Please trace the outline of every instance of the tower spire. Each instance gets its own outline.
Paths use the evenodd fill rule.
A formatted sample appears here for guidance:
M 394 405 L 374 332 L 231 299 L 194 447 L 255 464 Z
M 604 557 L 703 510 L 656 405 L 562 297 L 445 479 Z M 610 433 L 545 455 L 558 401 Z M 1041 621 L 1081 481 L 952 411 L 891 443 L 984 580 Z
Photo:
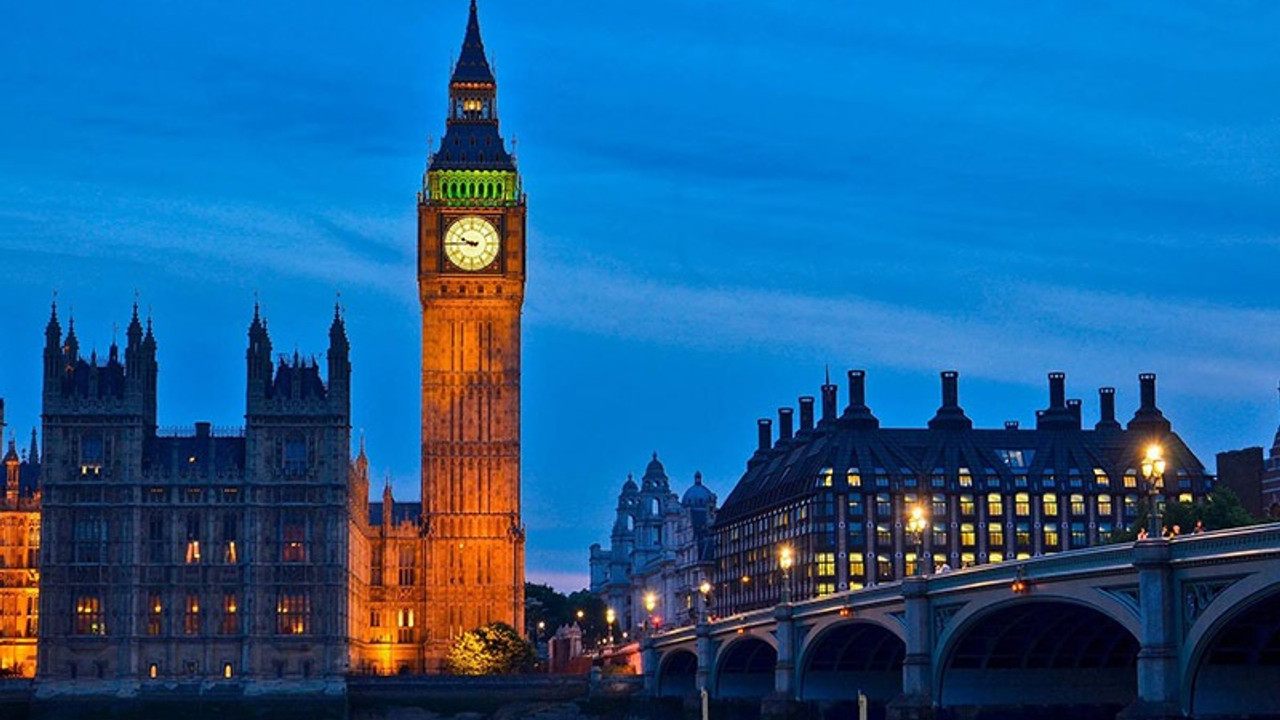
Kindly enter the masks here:
M 464 42 L 451 78 L 451 85 L 461 83 L 471 84 L 475 83 L 495 85 L 495 79 L 485 52 L 480 32 L 476 1 L 472 0 L 470 4 L 469 17 Z

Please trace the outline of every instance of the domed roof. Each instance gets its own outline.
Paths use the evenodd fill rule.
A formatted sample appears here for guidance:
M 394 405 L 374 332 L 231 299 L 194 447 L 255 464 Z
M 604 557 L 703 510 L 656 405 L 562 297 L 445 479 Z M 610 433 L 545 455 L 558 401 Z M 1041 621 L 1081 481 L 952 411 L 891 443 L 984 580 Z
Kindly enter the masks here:
M 623 483 L 622 492 L 625 495 L 634 494 L 638 492 L 638 487 L 634 481 L 632 475 L 628 474 L 627 480 Z
M 658 459 L 657 453 L 654 452 L 651 460 L 648 464 L 644 475 L 642 479 L 643 484 L 646 488 L 657 487 L 665 489 L 668 485 L 668 478 L 663 465 Z
M 684 506 L 689 507 L 693 506 L 704 507 L 709 506 L 714 504 L 716 500 L 715 494 L 702 484 L 702 476 L 700 472 L 696 472 L 694 478 L 694 483 L 685 493 L 681 501 Z

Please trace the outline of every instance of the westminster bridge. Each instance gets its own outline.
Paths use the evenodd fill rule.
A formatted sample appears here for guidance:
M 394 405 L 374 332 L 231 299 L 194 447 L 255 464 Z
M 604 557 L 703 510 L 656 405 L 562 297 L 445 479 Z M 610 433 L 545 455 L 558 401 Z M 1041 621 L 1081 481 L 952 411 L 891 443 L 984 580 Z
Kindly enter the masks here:
M 653 695 L 695 697 L 704 689 L 713 700 L 761 701 L 768 715 L 805 702 L 829 706 L 866 695 L 873 712 L 897 717 L 962 716 L 1029 708 L 1115 708 L 1124 717 L 1280 716 L 1280 523 L 1247 528 L 1119 544 L 918 577 L 717 619 L 656 634 L 647 640 L 642 653 L 646 690 Z

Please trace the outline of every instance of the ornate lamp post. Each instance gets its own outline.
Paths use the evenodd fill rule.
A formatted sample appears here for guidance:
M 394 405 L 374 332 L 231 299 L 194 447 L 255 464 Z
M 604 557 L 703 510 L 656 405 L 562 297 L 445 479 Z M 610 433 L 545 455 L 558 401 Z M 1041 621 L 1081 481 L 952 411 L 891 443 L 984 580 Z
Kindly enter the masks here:
M 794 560 L 792 548 L 784 545 L 779 552 L 779 565 L 782 571 L 783 576 L 782 599 L 782 603 L 787 604 L 791 603 L 791 590 L 790 571 L 793 565 Z
M 644 599 L 644 605 L 647 611 L 646 626 L 646 636 L 652 632 L 653 624 L 653 613 L 657 604 L 657 597 L 655 593 L 651 591 L 645 594 Z
M 1154 443 L 1147 448 L 1141 467 L 1146 485 L 1149 505 L 1148 528 L 1148 537 L 1152 539 L 1160 538 L 1163 533 L 1163 523 L 1160 506 L 1160 494 L 1163 489 L 1166 462 L 1163 456 L 1163 449 L 1158 443 Z
M 700 596 L 699 616 L 697 620 L 698 623 L 704 623 L 708 621 L 707 612 L 709 600 L 709 595 L 711 591 L 711 586 L 710 582 L 704 579 L 700 584 L 698 588 Z
M 613 624 L 616 619 L 616 615 L 615 611 L 612 607 L 606 608 L 606 617 L 608 632 L 608 642 L 611 647 L 614 643 Z
M 916 549 L 916 566 L 914 575 L 920 576 L 924 574 L 923 567 L 922 547 L 923 535 L 927 528 L 929 523 L 922 506 L 917 505 L 912 508 L 906 529 L 913 535 Z

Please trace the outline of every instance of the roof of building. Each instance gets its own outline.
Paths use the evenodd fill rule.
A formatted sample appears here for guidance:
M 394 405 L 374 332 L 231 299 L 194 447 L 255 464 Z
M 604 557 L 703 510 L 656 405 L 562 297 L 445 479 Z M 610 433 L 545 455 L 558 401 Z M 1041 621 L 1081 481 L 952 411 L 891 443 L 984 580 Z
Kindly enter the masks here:
M 392 506 L 392 524 L 396 525 L 406 522 L 415 522 L 422 516 L 422 504 L 418 502 L 403 502 L 395 501 Z M 383 502 L 369 502 L 369 525 L 374 526 L 382 526 L 382 519 Z
M 494 83 L 495 79 L 487 59 L 480 32 L 476 1 L 471 1 L 468 22 L 462 48 L 451 78 L 451 83 Z
M 193 434 L 158 435 L 145 441 L 143 462 L 146 471 L 154 477 L 190 476 L 195 477 L 234 477 L 243 475 L 245 467 L 245 438 L 240 434 L 226 436 L 213 434 L 206 424 L 198 424 Z
M 823 421 L 759 450 L 718 513 L 716 523 L 719 527 L 807 496 L 829 475 L 842 484 L 854 473 L 867 492 L 888 491 L 929 493 L 935 476 L 942 476 L 946 488 L 954 488 L 964 470 L 973 478 L 973 492 L 1001 489 L 1035 490 L 1050 486 L 1068 493 L 1087 477 L 1091 483 L 1097 470 L 1105 472 L 1112 487 L 1120 491 L 1124 475 L 1137 473 L 1146 447 L 1155 440 L 1162 444 L 1168 467 L 1166 478 L 1186 478 L 1202 493 L 1208 479 L 1202 464 L 1169 426 L 1154 404 L 1154 376 L 1143 376 L 1143 404 L 1126 430 L 1107 414 L 1108 400 L 1103 400 L 1104 416 L 1095 429 L 1081 429 L 1078 401 L 1062 401 L 1062 375 L 1051 377 L 1051 407 L 1039 413 L 1037 429 L 1021 429 L 1011 422 L 1002 429 L 974 429 L 957 402 L 954 375 L 944 374 L 944 402 L 928 428 L 881 428 L 861 399 L 861 375 L 850 396 L 856 399 L 840 418 L 834 412 L 834 386 L 825 386 Z M 987 477 L 999 477 L 999 487 L 988 487 Z M 762 420 L 762 442 L 769 421 Z M 1104 397 L 1115 392 L 1110 388 L 1103 388 Z

